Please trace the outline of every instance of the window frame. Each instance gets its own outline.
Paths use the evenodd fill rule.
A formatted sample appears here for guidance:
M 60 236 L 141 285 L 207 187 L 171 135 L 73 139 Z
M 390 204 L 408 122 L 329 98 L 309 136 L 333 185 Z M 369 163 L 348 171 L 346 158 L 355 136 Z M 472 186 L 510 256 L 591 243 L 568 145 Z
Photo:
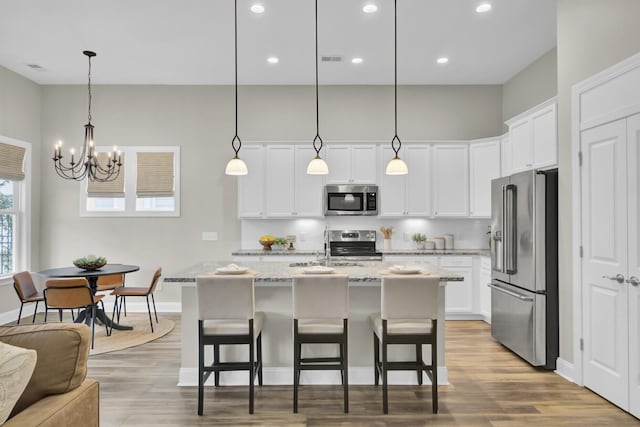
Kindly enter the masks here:
M 180 146 L 124 146 L 118 148 L 124 154 L 124 170 L 125 174 L 124 191 L 124 210 L 115 210 L 93 211 L 87 209 L 87 203 L 88 199 L 87 192 L 87 180 L 83 180 L 80 191 L 80 217 L 180 217 Z M 174 156 L 174 209 L 170 211 L 152 210 L 137 210 L 136 180 L 137 178 L 137 152 L 172 152 Z M 95 151 L 112 151 L 113 147 L 101 146 L 97 146 Z
M 8 274 L 0 274 L 0 285 L 9 284 L 13 282 L 12 278 L 13 274 L 22 271 L 29 271 L 31 266 L 31 207 L 32 185 L 32 144 L 24 141 L 0 135 L 0 143 L 3 143 L 24 148 L 25 150 L 23 169 L 26 177 L 20 181 L 13 181 L 14 185 L 14 207 L 11 213 L 15 215 L 14 232 L 14 244 L 13 265 L 14 271 Z

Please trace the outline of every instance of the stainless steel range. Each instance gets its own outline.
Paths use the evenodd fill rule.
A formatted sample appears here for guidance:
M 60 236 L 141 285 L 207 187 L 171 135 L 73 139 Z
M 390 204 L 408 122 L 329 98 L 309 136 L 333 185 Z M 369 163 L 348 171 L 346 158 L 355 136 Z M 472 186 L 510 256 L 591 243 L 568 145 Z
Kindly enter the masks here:
M 326 255 L 333 258 L 337 257 L 348 260 L 382 260 L 382 253 L 376 251 L 376 239 L 377 234 L 375 230 L 327 230 L 325 237 L 325 249 Z

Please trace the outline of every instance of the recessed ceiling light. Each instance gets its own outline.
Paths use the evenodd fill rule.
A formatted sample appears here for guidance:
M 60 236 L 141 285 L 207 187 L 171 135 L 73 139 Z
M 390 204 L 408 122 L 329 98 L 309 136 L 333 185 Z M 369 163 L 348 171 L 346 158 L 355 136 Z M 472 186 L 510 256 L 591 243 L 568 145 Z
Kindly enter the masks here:
M 354 64 L 361 64 L 363 61 L 363 59 L 359 57 L 356 57 L 352 58 L 351 62 Z
M 270 64 L 277 64 L 279 62 L 279 58 L 274 56 L 270 56 L 272 57 L 268 57 L 267 60 Z
M 370 3 L 364 5 L 363 10 L 366 13 L 374 13 L 378 10 L 378 6 L 374 4 Z
M 446 57 L 441 57 L 437 59 L 437 63 L 440 64 L 444 64 L 448 63 L 449 59 Z
M 264 12 L 265 10 L 264 6 L 261 4 L 256 3 L 251 6 L 250 9 L 253 13 L 260 14 Z
M 479 13 L 484 13 L 488 12 L 492 9 L 492 5 L 489 3 L 482 3 L 476 7 L 476 12 Z

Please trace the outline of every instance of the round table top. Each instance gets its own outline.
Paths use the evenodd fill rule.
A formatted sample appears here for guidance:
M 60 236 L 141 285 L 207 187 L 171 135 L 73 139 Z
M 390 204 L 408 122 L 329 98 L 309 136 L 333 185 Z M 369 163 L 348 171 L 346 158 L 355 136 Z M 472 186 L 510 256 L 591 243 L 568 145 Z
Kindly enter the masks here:
M 70 278 L 79 277 L 95 277 L 107 275 L 120 274 L 134 272 L 139 270 L 139 266 L 134 265 L 114 264 L 108 264 L 97 270 L 90 270 L 92 271 L 83 270 L 74 266 L 48 269 L 40 271 L 36 274 L 46 277 Z

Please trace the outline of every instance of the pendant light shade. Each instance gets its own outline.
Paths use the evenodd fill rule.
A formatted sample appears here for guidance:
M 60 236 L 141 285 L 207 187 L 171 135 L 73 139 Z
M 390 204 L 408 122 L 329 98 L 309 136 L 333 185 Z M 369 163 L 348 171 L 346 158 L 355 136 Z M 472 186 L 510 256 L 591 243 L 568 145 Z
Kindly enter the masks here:
M 393 159 L 388 164 L 385 171 L 386 175 L 404 175 L 408 174 L 408 168 L 405 162 L 400 159 L 398 155 L 402 144 L 397 133 L 397 0 L 394 0 L 394 109 L 395 113 L 394 117 L 395 129 L 395 134 L 391 142 L 391 146 L 394 151 L 395 155 Z
M 319 117 L 318 84 L 318 0 L 315 0 L 315 79 L 316 101 L 316 135 L 313 141 L 313 147 L 316 152 L 316 157 L 311 160 L 307 168 L 307 174 L 314 175 L 327 175 L 329 171 L 327 163 L 320 157 L 320 152 L 323 146 L 323 141 L 319 134 Z
M 248 169 L 246 163 L 239 158 L 238 154 L 241 148 L 242 142 L 238 135 L 238 86 L 237 71 L 238 67 L 237 40 L 237 0 L 234 0 L 234 55 L 235 63 L 234 67 L 235 81 L 235 134 L 231 144 L 236 155 L 227 163 L 225 170 L 225 175 L 248 175 Z

